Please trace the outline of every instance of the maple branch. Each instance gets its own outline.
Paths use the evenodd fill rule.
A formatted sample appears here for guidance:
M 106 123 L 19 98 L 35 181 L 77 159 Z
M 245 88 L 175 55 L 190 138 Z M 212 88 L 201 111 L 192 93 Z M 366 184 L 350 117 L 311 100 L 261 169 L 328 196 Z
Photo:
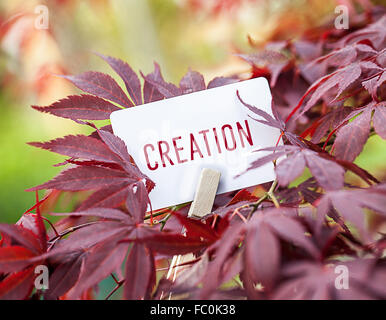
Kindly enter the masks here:
M 231 219 L 236 215 L 238 215 L 243 222 L 246 223 L 247 223 L 247 219 L 241 214 L 239 210 L 243 208 L 245 206 L 241 206 L 241 207 L 235 209 L 232 215 L 231 214 Z
M 271 199 L 274 203 L 276 207 L 279 207 L 280 207 L 277 199 L 274 195 L 273 193 L 277 186 L 277 180 L 274 180 L 268 192 L 267 192 L 255 202 L 251 204 L 245 205 L 247 206 L 251 206 L 253 207 L 247 217 L 247 220 L 251 220 L 250 219 L 255 211 L 257 210 L 259 205 L 264 201 L 268 199 Z M 276 204 L 275 203 L 276 200 Z
M 268 192 L 267 193 L 268 197 L 271 199 L 277 209 L 278 207 L 279 209 L 280 205 L 277 199 L 274 194 L 274 191 L 276 187 L 278 182 L 276 181 L 278 180 L 274 180 L 274 181 L 271 186 Z
M 249 214 L 248 213 L 247 220 L 250 220 L 253 214 L 257 209 L 260 204 L 267 199 L 268 199 L 268 195 L 266 192 L 262 197 L 259 198 L 259 200 L 249 206 L 252 206 L 253 207 Z
M 185 203 L 171 207 L 166 208 L 159 211 L 159 212 L 147 215 L 144 218 L 144 220 L 146 220 L 169 213 L 166 217 L 158 222 L 164 225 L 161 228 L 161 232 L 169 218 L 170 218 L 171 213 L 169 212 L 174 211 L 176 211 L 183 207 L 187 205 L 187 203 Z
M 58 235 L 49 240 L 48 242 L 52 242 L 48 250 L 52 249 L 52 248 L 56 243 L 59 240 L 66 235 L 79 229 L 84 227 L 100 222 L 98 221 L 92 221 L 94 222 L 89 222 L 69 228 L 65 230 Z

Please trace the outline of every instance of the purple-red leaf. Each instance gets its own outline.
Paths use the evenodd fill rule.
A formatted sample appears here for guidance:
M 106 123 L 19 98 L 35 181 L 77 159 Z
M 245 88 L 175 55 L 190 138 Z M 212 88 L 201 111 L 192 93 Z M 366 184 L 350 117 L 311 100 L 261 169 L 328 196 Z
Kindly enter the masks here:
M 24 247 L 20 246 L 11 246 L 7 247 L 0 248 L 0 274 L 5 273 L 18 271 L 24 268 L 30 264 L 27 259 L 36 255 L 32 251 Z
M 305 159 L 308 167 L 320 186 L 327 190 L 334 190 L 343 188 L 344 178 L 344 174 L 345 172 L 343 168 L 335 162 L 319 157 L 315 154 L 307 151 Z
M 124 107 L 129 107 L 133 106 L 132 102 L 128 98 L 121 88 L 112 77 L 106 74 L 99 72 L 93 72 L 89 71 L 91 72 L 86 72 L 79 75 L 71 76 L 60 76 L 72 82 L 76 86 L 80 89 L 88 93 L 90 93 L 102 98 L 110 100 L 119 104 Z
M 264 111 L 255 107 L 244 102 L 240 96 L 238 90 L 237 90 L 236 94 L 241 103 L 251 111 L 266 120 L 262 120 L 253 118 L 255 120 L 261 123 L 277 128 L 281 130 L 284 130 L 284 124 L 279 121 L 275 119 L 270 115 Z
M 39 205 L 36 210 L 37 212 L 36 214 L 29 212 L 23 214 L 21 218 L 17 221 L 16 225 L 21 226 L 24 230 L 29 231 L 37 238 L 39 243 L 38 248 L 37 246 L 38 251 L 45 252 L 47 248 L 47 236 L 45 226 L 42 218 L 40 212 Z
M 142 75 L 146 82 L 150 83 L 153 86 L 166 98 L 170 98 L 181 95 L 182 93 L 181 89 L 175 86 L 174 84 L 165 82 L 159 70 L 159 65 L 155 63 L 155 69 L 158 71 L 146 76 L 142 74 Z
M 96 54 L 106 61 L 123 80 L 127 90 L 135 105 L 141 105 L 142 103 L 141 84 L 139 79 L 137 75 L 127 63 L 119 59 L 113 57 L 107 56 L 97 53 Z
M 130 234 L 134 226 L 130 226 L 129 224 L 116 221 L 98 221 L 84 227 L 70 234 L 66 240 L 59 243 L 49 252 L 53 255 L 61 255 L 76 251 L 88 250 L 99 243 L 110 242 L 114 242 L 106 239 L 115 239 L 117 241 L 124 238 Z
M 210 81 L 207 86 L 208 90 L 209 89 L 222 86 L 229 84 L 231 84 L 239 81 L 240 80 L 234 77 L 216 77 Z
M 51 215 L 56 216 L 79 216 L 96 217 L 104 219 L 122 221 L 128 220 L 129 216 L 122 211 L 117 209 L 105 208 L 93 208 L 88 210 L 65 213 L 50 213 Z
M 386 105 L 385 103 L 382 105 L 378 105 L 375 109 L 374 107 L 373 124 L 374 128 L 377 134 L 384 139 L 386 139 Z
M 128 153 L 127 148 L 124 142 L 118 137 L 111 133 L 107 131 L 102 130 L 98 130 L 99 135 L 103 142 L 117 155 L 122 159 L 118 162 L 124 169 L 129 177 L 134 179 L 138 181 L 146 178 L 146 186 L 149 192 L 154 188 L 155 184 L 144 174 L 143 174 L 133 162 L 131 157 Z
M 286 152 L 284 151 L 276 151 L 278 152 L 271 153 L 260 158 L 254 161 L 249 165 L 248 169 L 244 172 L 261 167 L 262 166 L 273 161 L 286 154 Z M 237 177 L 243 174 L 243 173 L 242 173 L 235 177 Z M 259 151 L 263 151 L 261 150 L 256 150 Z
M 15 241 L 21 245 L 25 247 L 30 249 L 35 252 L 40 252 L 41 248 L 39 243 L 38 238 L 33 232 L 28 229 L 24 228 L 23 226 L 6 224 L 0 224 L 0 233 L 4 233 L 10 237 Z
M 346 89 L 360 77 L 365 70 L 377 70 L 381 69 L 379 66 L 372 62 L 368 61 L 360 61 L 338 69 L 330 74 L 326 75 L 314 82 L 300 100 L 298 104 L 287 118 L 287 120 L 300 108 L 304 101 L 306 97 L 311 94 L 310 98 L 301 112 L 298 117 L 305 113 L 327 93 L 331 88 L 337 87 L 337 92 L 334 100 L 340 96 L 342 92 Z
M 116 136 L 112 133 L 104 130 L 98 130 L 98 133 L 102 141 L 108 146 L 110 150 L 120 157 L 120 161 L 118 158 L 117 162 L 123 163 L 123 167 L 126 164 L 130 164 L 131 160 L 131 158 L 129 154 L 128 153 L 127 148 L 124 142 L 120 138 Z M 136 174 L 141 175 L 141 174 L 137 168 L 133 168 L 136 172 Z
M 137 183 L 133 184 L 129 187 L 128 197 L 127 195 L 126 205 L 127 209 L 133 218 L 136 223 L 142 223 L 148 206 L 149 200 L 148 193 L 145 186 L 141 181 Z
M 271 75 L 270 85 L 273 87 L 276 85 L 277 79 L 289 62 L 289 59 L 283 54 L 278 51 L 266 48 L 267 49 L 261 52 L 255 54 L 245 55 L 238 55 L 243 59 L 253 66 L 260 67 L 267 67 Z
M 189 70 L 181 80 L 179 85 L 181 90 L 185 94 L 194 92 L 204 90 L 206 89 L 204 77 L 198 72 L 190 70 Z
M 370 130 L 371 110 L 370 108 L 367 108 L 351 122 L 339 129 L 334 145 L 335 145 L 335 156 L 339 159 L 348 161 L 353 162 L 355 158 L 359 155 L 363 148 L 368 138 Z
M 22 300 L 27 298 L 31 292 L 33 288 L 33 281 L 35 276 L 34 272 L 34 268 L 31 268 L 15 273 L 10 274 L 4 279 L 0 282 L 0 300 Z
M 368 90 L 371 95 L 373 99 L 373 100 L 377 101 L 377 91 L 386 80 L 386 73 L 384 68 L 383 71 L 379 74 L 373 76 L 369 79 L 362 82 L 362 85 Z
M 301 175 L 304 170 L 306 164 L 304 157 L 302 153 L 297 153 L 292 156 L 287 157 L 289 158 L 284 159 L 277 164 L 275 169 L 278 182 L 281 186 L 287 186 L 291 182 Z
M 101 98 L 95 96 L 89 95 L 72 95 L 60 100 L 46 107 L 33 106 L 31 107 L 39 111 L 52 114 L 57 116 L 74 120 L 84 119 L 85 120 L 102 120 L 109 119 L 110 115 L 113 111 L 120 110 L 120 108 L 105 100 Z
M 45 299 L 51 300 L 55 300 L 62 296 L 74 286 L 78 279 L 81 269 L 82 264 L 86 254 L 79 254 L 69 261 L 64 262 L 58 265 L 50 276 L 49 281 L 49 289 L 44 292 Z
M 279 242 L 268 225 L 263 222 L 259 222 L 251 225 L 248 229 L 247 235 L 245 240 L 244 259 L 244 271 L 248 273 L 249 276 L 255 284 L 260 283 L 264 286 L 265 290 L 270 291 L 277 277 L 280 263 L 280 247 Z
M 265 221 L 281 238 L 307 250 L 311 254 L 315 256 L 317 255 L 317 251 L 315 247 L 312 243 L 309 238 L 305 236 L 306 231 L 302 225 L 296 220 L 285 215 L 286 212 L 282 213 L 274 211 L 266 216 Z
M 178 234 L 170 234 L 163 232 L 165 233 L 156 234 L 150 237 L 146 237 L 141 239 L 148 247 L 157 252 L 162 254 L 169 255 L 185 254 L 195 252 L 208 246 L 210 244 L 206 241 L 204 241 L 199 238 L 192 237 L 188 237 Z
M 360 43 L 354 43 L 354 44 L 346 46 L 342 48 L 333 51 L 328 54 L 323 56 L 316 59 L 310 63 L 311 65 L 318 64 L 323 62 L 328 65 L 337 66 L 345 66 L 353 62 L 357 59 L 359 53 L 363 52 L 364 53 L 371 53 L 376 55 L 377 51 L 373 49 L 368 45 Z
M 117 243 L 117 237 L 113 236 L 105 241 L 94 246 L 88 253 L 83 263 L 80 276 L 75 286 L 69 294 L 72 299 L 78 298 L 84 290 L 86 290 L 97 284 L 113 272 L 120 268 L 121 264 L 122 264 L 127 252 L 128 244 L 126 243 Z
M 99 140 L 88 136 L 80 135 L 70 135 L 62 138 L 57 139 L 42 143 L 38 142 L 30 142 L 29 144 L 33 146 L 52 151 L 69 157 L 87 159 L 98 161 L 110 162 L 114 163 L 119 161 L 119 158 L 113 153 L 109 149 L 106 144 Z
M 114 185 L 116 184 L 97 190 L 89 197 L 84 201 L 81 204 L 76 210 L 81 211 L 91 208 L 101 207 L 110 208 L 115 208 L 122 204 L 126 200 L 128 192 L 129 192 L 128 188 L 129 184 L 125 182 Z
M 183 215 L 176 212 L 173 212 L 173 214 L 185 228 L 186 230 L 186 235 L 189 237 L 199 238 L 201 237 L 210 242 L 212 242 L 216 241 L 219 237 L 219 236 L 214 229 L 212 229 L 210 225 L 199 220 L 194 219 L 183 216 Z
M 384 14 L 381 16 L 372 23 L 363 28 L 360 29 L 354 32 L 350 33 L 340 40 L 338 44 L 341 47 L 357 42 L 364 40 L 371 39 L 371 42 L 376 49 L 383 49 L 385 41 L 386 35 L 386 17 Z
M 155 270 L 154 266 L 153 255 L 145 245 L 138 243 L 134 243 L 131 249 L 127 259 L 125 270 L 125 276 L 124 295 L 125 299 L 132 300 L 147 299 L 151 293 L 153 281 L 155 278 Z
M 158 90 L 154 85 L 147 81 L 146 82 L 147 77 L 149 79 L 157 79 L 161 76 L 160 73 L 160 69 L 158 64 L 154 64 L 154 68 L 155 68 L 153 72 L 149 74 L 144 77 L 145 81 L 144 83 L 143 90 L 144 102 L 147 103 L 153 102 L 155 101 L 162 100 L 164 97 Z
M 78 167 L 65 170 L 53 179 L 41 185 L 26 190 L 28 191 L 32 191 L 44 189 L 53 189 L 69 191 L 75 191 L 101 188 L 125 182 L 134 182 L 135 180 L 129 178 L 125 172 L 107 168 L 99 167 Z
M 349 190 L 342 190 L 329 192 L 325 194 L 318 205 L 318 214 L 323 216 L 327 214 L 330 207 L 333 206 L 344 219 L 354 224 L 358 229 L 363 237 L 368 237 L 364 227 L 365 219 L 363 208 L 368 208 L 384 215 L 386 215 L 386 191 L 383 184 L 381 184 L 367 189 Z

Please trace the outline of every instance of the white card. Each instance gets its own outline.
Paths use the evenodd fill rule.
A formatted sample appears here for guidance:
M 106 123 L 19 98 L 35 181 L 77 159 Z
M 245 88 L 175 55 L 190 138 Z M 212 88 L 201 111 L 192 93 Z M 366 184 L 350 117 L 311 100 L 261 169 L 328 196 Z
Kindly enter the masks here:
M 201 170 L 206 167 L 222 172 L 217 194 L 219 194 L 271 181 L 276 177 L 271 163 L 245 173 L 236 179 L 235 176 L 245 171 L 250 163 L 266 154 L 262 152 L 250 152 L 257 149 L 274 146 L 280 135 L 279 130 L 262 124 L 248 117 L 260 118 L 247 109 L 239 100 L 236 94 L 237 89 L 243 101 L 259 108 L 272 115 L 271 106 L 271 95 L 267 80 L 263 78 L 253 79 L 163 100 L 113 112 L 110 117 L 114 133 L 126 143 L 129 152 L 142 172 L 155 182 L 155 187 L 149 194 L 153 210 L 192 201 Z

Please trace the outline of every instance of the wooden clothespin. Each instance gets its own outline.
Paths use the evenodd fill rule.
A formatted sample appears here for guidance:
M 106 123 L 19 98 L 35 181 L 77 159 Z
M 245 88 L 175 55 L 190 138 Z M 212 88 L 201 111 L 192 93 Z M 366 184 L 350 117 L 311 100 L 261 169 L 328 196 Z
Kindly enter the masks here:
M 221 174 L 220 172 L 209 168 L 204 168 L 201 172 L 194 199 L 190 207 L 188 214 L 189 217 L 198 217 L 200 218 L 212 212 L 212 209 L 219 183 Z

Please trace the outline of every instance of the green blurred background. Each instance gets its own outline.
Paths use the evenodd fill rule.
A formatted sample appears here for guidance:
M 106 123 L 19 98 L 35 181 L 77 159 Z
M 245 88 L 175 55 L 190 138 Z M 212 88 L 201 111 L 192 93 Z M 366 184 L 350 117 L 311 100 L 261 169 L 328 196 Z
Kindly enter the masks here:
M 323 23 L 333 14 L 337 1 L 332 0 L 320 1 L 312 0 L 308 1 L 198 0 L 57 0 L 43 1 L 1 0 L 0 5 L 0 216 L 0 222 L 16 222 L 22 213 L 35 203 L 34 194 L 25 192 L 26 188 L 42 183 L 54 176 L 60 169 L 51 165 L 61 161 L 63 157 L 28 146 L 27 141 L 43 141 L 72 133 L 83 133 L 85 128 L 66 120 L 43 114 L 33 110 L 30 105 L 47 105 L 78 90 L 53 74 L 78 73 L 89 70 L 96 70 L 108 73 L 120 81 L 99 58 L 92 54 L 93 51 L 118 57 L 127 61 L 136 71 L 151 72 L 154 60 L 160 63 L 165 79 L 177 83 L 189 67 L 203 73 L 207 81 L 215 76 L 248 73 L 248 65 L 237 58 L 232 53 L 252 51 L 247 40 L 248 35 L 258 44 L 272 37 L 287 39 L 295 37 L 308 28 Z M 366 145 L 365 150 L 356 162 L 377 176 L 385 170 L 386 143 L 377 137 L 372 137 Z M 39 3 L 48 6 L 49 28 L 45 30 L 35 29 L 34 24 L 38 14 L 34 11 Z M 215 4 L 223 2 L 223 7 L 215 9 Z

